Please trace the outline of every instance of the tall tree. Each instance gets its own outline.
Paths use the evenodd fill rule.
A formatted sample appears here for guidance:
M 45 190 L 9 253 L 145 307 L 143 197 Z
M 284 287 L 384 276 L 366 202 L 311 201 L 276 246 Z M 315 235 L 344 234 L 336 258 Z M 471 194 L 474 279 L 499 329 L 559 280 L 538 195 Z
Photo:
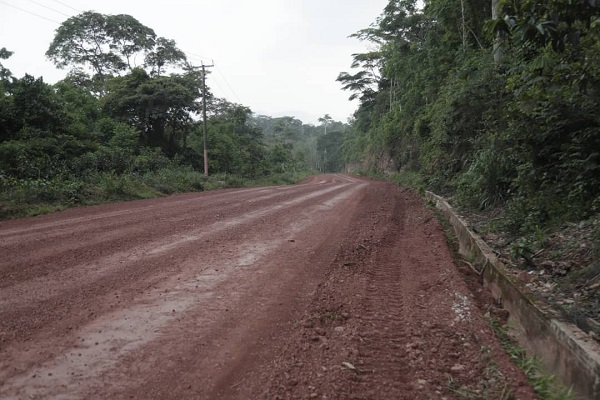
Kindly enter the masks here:
M 150 68 L 150 74 L 154 76 L 157 75 L 161 75 L 165 67 L 171 65 L 175 66 L 184 64 L 186 60 L 186 55 L 181 50 L 177 48 L 175 41 L 161 37 L 156 40 L 154 47 L 147 55 L 145 59 L 145 65 Z
M 164 70 L 165 66 L 183 64 L 186 60 L 185 54 L 177 48 L 175 42 L 161 37 L 157 38 L 155 32 L 130 15 L 107 15 L 89 11 L 68 19 L 57 29 L 55 37 L 46 53 L 47 57 L 59 68 L 72 67 L 88 67 L 98 76 L 103 77 L 132 70 L 144 66 L 148 67 L 152 75 L 160 75 Z M 145 65 L 136 65 L 135 60 L 139 58 L 145 61 Z
M 217 173 L 228 173 L 256 177 L 265 171 L 266 148 L 263 142 L 261 129 L 250 122 L 251 110 L 245 106 L 231 103 L 223 99 L 210 100 L 209 107 L 211 114 L 208 120 L 208 139 L 209 161 L 211 165 L 211 170 Z M 190 137 L 189 146 L 195 154 L 195 160 L 201 160 L 202 154 L 202 135 L 199 128 Z
M 12 75 L 10 70 L 4 67 L 2 63 L 0 61 L 0 82 L 7 82 L 8 80 Z M 0 49 L 0 60 L 5 60 L 11 57 L 13 53 L 13 52 L 9 51 L 4 47 Z
M 493 53 L 494 61 L 497 65 L 501 62 L 503 55 L 503 48 L 501 42 L 501 38 L 499 33 L 496 33 L 496 37 L 494 40 Z M 498 0 L 491 0 L 492 4 L 492 21 L 498 21 L 500 17 L 500 9 L 499 11 L 500 1 Z
M 326 136 L 327 132 L 327 127 L 333 120 L 333 119 L 329 114 L 325 114 L 324 116 L 319 118 L 318 121 L 323 125 L 324 129 L 324 133 Z
M 196 102 L 199 91 L 199 82 L 196 75 L 180 75 L 151 77 L 148 73 L 141 69 L 135 69 L 129 74 L 122 77 L 114 77 L 107 82 L 108 92 L 104 99 L 104 108 L 107 113 L 114 118 L 137 128 L 143 134 L 139 141 L 144 145 L 162 148 L 167 155 L 174 155 L 183 144 L 184 136 L 191 127 L 191 113 L 197 112 L 198 108 Z
M 13 112 L 13 102 L 11 97 L 9 97 L 9 93 L 10 79 L 12 76 L 11 72 L 0 63 L 0 142 L 9 138 L 14 133 L 11 125 L 15 124 Z M 0 49 L 0 60 L 6 60 L 13 54 L 4 47 Z

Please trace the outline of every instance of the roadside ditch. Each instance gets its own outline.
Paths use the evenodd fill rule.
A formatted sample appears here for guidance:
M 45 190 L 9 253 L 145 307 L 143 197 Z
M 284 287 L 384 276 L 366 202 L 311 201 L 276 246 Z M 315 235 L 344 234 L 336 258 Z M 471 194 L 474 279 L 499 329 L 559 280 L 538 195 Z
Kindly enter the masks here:
M 438 209 L 453 227 L 458 243 L 458 252 L 465 258 L 464 262 L 473 272 L 481 277 L 484 285 L 490 290 L 494 299 L 496 313 L 507 320 L 511 334 L 526 351 L 528 355 L 534 356 L 539 359 L 543 368 L 548 374 L 555 375 L 560 383 L 572 389 L 577 399 L 600 399 L 600 345 L 594 338 L 564 317 L 563 313 L 556 310 L 531 290 L 522 279 L 518 279 L 483 240 L 480 236 L 470 230 L 465 222 L 448 203 L 445 199 L 430 192 L 426 192 L 426 198 L 433 202 Z

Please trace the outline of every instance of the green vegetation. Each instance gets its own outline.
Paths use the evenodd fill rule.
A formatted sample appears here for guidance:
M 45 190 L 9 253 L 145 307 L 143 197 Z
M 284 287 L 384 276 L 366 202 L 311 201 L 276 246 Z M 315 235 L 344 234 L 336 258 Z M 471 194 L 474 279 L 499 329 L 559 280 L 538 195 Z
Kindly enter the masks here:
M 392 0 L 374 25 L 354 35 L 376 46 L 376 51 L 354 55 L 354 73 L 341 73 L 337 80 L 361 102 L 353 123 L 353 131 L 343 143 L 347 162 L 367 162 L 366 168 L 382 169 L 377 163 L 384 157 L 390 157 L 386 172 L 409 171 L 421 174 L 428 188 L 455 196 L 463 205 L 484 209 L 506 205 L 509 226 L 517 233 L 531 233 L 536 227 L 589 217 L 600 210 L 600 6 L 594 1 L 573 2 L 562 0 L 543 2 L 513 0 L 501 1 L 498 7 L 499 17 L 492 21 L 492 2 L 475 0 L 428 0 L 421 9 L 414 0 Z M 494 43 L 503 56 L 494 58 Z
M 344 167 L 344 159 L 341 151 L 344 138 L 349 130 L 349 125 L 335 121 L 327 114 L 318 120 L 323 124 L 319 126 L 304 124 L 299 120 L 292 117 L 286 117 L 274 118 L 262 115 L 252 117 L 252 122 L 262 130 L 266 142 L 273 150 L 270 160 L 271 164 L 278 166 L 279 171 L 294 170 L 305 168 L 311 171 L 326 172 L 341 172 Z
M 291 183 L 303 177 L 308 171 L 339 172 L 343 163 L 339 148 L 348 125 L 333 121 L 327 114 L 320 126 L 307 125 L 292 117 L 273 118 L 253 115 L 249 108 L 216 98 L 207 90 L 206 99 L 202 98 L 202 72 L 192 66 L 174 41 L 161 37 L 129 15 L 106 15 L 88 11 L 70 18 L 60 25 L 46 55 L 58 68 L 69 68 L 68 77 L 52 86 L 28 74 L 18 79 L 4 66 L 13 54 L 5 48 L 0 49 L 0 219 L 43 213 L 72 206 L 151 197 L 166 194 L 254 184 Z M 206 100 L 210 177 L 204 177 L 202 121 L 198 121 L 202 100 Z
M 508 334 L 508 328 L 492 318 L 490 321 L 492 327 L 499 338 L 503 347 L 516 365 L 520 367 L 525 373 L 535 392 L 541 400 L 570 400 L 575 398 L 571 390 L 558 383 L 555 376 L 549 376 L 544 372 L 538 359 L 534 357 L 529 357 L 523 349 L 519 347 L 515 340 Z
M 470 386 L 462 385 L 449 376 L 448 382 L 448 386 L 458 399 L 471 400 L 517 400 L 517 398 L 511 389 L 509 380 L 501 371 L 497 364 L 492 361 L 492 352 L 490 348 L 486 346 L 482 346 L 480 350 L 481 361 L 485 366 L 481 381 L 476 384 Z
M 190 166 L 172 165 L 153 171 L 149 171 L 142 174 L 133 172 L 117 174 L 112 172 L 102 172 L 79 179 L 42 179 L 22 180 L 6 179 L 0 180 L 0 220 L 5 219 L 37 215 L 81 205 L 90 205 L 110 202 L 150 198 L 177 193 L 259 185 L 278 185 L 296 183 L 305 177 L 306 173 L 281 173 L 271 174 L 262 178 L 250 180 L 234 175 L 220 173 L 205 177 L 203 173 L 193 170 Z

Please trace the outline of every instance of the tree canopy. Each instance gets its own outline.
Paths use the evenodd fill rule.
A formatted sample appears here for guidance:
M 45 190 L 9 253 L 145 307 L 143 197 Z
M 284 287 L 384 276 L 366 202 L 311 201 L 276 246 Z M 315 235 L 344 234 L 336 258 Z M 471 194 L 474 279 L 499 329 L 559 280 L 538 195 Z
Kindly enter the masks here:
M 102 76 L 115 74 L 141 67 L 149 68 L 153 75 L 160 75 L 165 66 L 183 64 L 186 60 L 185 54 L 177 48 L 174 41 L 157 36 L 151 28 L 145 26 L 132 16 L 126 15 L 106 15 L 91 11 L 87 11 L 68 19 L 57 29 L 55 37 L 46 53 L 47 57 L 59 68 L 74 67 L 88 67 L 97 75 Z M 139 60 L 143 60 L 145 64 L 139 65 L 135 64 Z
M 453 194 L 464 202 L 486 208 L 498 205 L 509 206 L 515 221 L 521 221 L 518 229 L 526 231 L 550 222 L 581 217 L 600 210 L 600 95 L 600 4 L 593 0 L 575 2 L 559 0 L 544 1 L 429 0 L 422 3 L 412 0 L 390 0 L 380 17 L 373 25 L 356 33 L 355 37 L 370 43 L 370 52 L 353 55 L 352 71 L 340 73 L 338 80 L 353 98 L 360 98 L 360 106 L 354 115 L 353 132 L 345 138 L 344 151 L 347 162 L 364 162 L 367 168 L 385 168 L 390 171 L 412 171 L 421 174 L 429 187 L 443 193 Z M 501 60 L 492 56 L 500 44 L 503 55 Z M 493 17 L 492 5 L 498 3 L 499 8 Z M 374 162 L 383 159 L 390 160 L 385 163 Z

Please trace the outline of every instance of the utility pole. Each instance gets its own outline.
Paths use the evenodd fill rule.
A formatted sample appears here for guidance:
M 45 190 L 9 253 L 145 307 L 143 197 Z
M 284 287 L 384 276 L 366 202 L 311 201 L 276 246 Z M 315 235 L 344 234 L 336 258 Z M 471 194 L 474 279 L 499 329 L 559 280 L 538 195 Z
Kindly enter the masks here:
M 206 104 L 206 72 L 205 68 L 214 66 L 214 64 L 205 66 L 202 62 L 202 72 L 203 94 L 203 130 L 204 162 L 204 175 L 208 177 L 208 159 L 207 138 L 207 127 Z
M 203 100 L 202 104 L 203 112 L 203 146 L 204 168 L 204 175 L 208 177 L 208 159 L 207 136 L 207 126 L 206 103 L 206 68 L 214 67 L 214 60 L 212 65 L 206 65 L 205 66 L 203 62 L 201 66 L 202 72 L 202 82 Z

